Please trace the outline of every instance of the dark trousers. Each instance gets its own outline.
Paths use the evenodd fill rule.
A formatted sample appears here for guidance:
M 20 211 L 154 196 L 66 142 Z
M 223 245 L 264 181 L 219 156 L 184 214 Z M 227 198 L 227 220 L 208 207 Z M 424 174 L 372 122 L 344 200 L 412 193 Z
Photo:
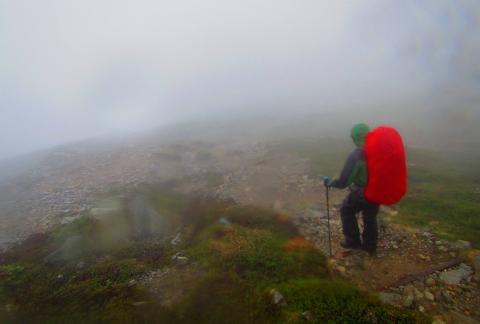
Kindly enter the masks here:
M 353 245 L 363 245 L 363 248 L 370 250 L 375 250 L 377 245 L 378 233 L 377 220 L 377 216 L 379 209 L 379 205 L 366 201 L 361 192 L 357 191 L 352 191 L 345 199 L 341 208 L 341 217 L 344 236 L 348 244 Z M 362 236 L 362 243 L 360 240 L 360 236 L 358 224 L 356 216 L 358 212 L 362 212 L 364 226 Z

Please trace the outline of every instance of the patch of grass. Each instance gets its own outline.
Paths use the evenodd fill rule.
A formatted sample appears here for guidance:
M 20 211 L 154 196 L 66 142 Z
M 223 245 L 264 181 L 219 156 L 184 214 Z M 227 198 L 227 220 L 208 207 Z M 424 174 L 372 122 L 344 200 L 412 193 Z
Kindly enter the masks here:
M 313 315 L 316 323 L 431 323 L 427 318 L 414 312 L 389 307 L 379 304 L 375 298 L 362 293 L 350 285 L 345 283 L 326 279 L 316 278 L 301 278 L 290 280 L 279 286 L 280 291 L 284 294 L 287 303 L 286 310 L 292 322 L 302 322 L 301 314 L 305 311 L 310 311 Z
M 471 241 L 476 246 L 480 246 L 480 239 L 477 235 L 480 231 L 480 184 L 480 169 L 473 167 L 480 164 L 480 157 L 473 155 L 463 155 L 459 153 L 435 152 L 416 149 L 408 150 L 409 168 L 409 192 L 400 205 L 399 221 L 410 224 L 430 228 L 442 236 L 449 239 L 462 239 Z
M 361 292 L 350 284 L 331 280 L 327 271 L 325 257 L 303 240 L 299 239 L 295 230 L 286 225 L 284 220 L 273 212 L 267 212 L 260 209 L 236 207 L 226 211 L 227 219 L 231 221 L 231 225 L 214 224 L 206 227 L 199 233 L 188 252 L 190 257 L 203 263 L 206 268 L 210 269 L 211 275 L 195 288 L 190 298 L 179 311 L 179 316 L 189 323 L 193 317 L 207 323 L 231 322 L 236 323 L 270 323 L 303 322 L 302 313 L 310 309 L 316 317 L 318 323 L 330 322 L 335 323 L 370 322 L 428 322 L 423 316 L 410 312 L 404 312 L 380 304 L 378 300 Z M 283 308 L 271 305 L 269 291 L 276 287 L 286 298 L 287 306 Z
M 196 286 L 192 293 L 177 310 L 177 315 L 176 322 L 181 323 L 281 323 L 278 315 L 271 311 L 268 301 L 263 290 L 253 286 L 232 272 L 213 272 Z

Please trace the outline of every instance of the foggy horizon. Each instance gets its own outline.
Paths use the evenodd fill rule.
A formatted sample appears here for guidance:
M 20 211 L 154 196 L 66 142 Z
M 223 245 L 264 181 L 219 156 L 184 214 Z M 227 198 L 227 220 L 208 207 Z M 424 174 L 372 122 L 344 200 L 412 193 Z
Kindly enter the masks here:
M 83 139 L 112 134 L 137 132 L 182 122 L 221 120 L 262 116 L 305 116 L 326 112 L 347 115 L 380 111 L 397 116 L 407 113 L 413 119 L 432 112 L 454 111 L 478 112 L 480 77 L 480 3 L 473 1 L 398 2 L 390 1 L 334 2 L 253 1 L 231 2 L 207 0 L 199 4 L 191 2 L 176 3 L 145 1 L 61 2 L 0 1 L 0 83 L 0 104 L 3 122 L 0 131 L 0 159 Z

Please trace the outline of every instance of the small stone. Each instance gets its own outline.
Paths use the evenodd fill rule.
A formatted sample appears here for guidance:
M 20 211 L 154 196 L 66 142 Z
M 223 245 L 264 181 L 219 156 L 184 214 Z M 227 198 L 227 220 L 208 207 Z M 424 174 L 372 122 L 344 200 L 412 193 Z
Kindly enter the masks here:
M 401 304 L 402 300 L 401 295 L 393 293 L 382 292 L 377 295 L 382 303 L 392 305 L 396 305 Z
M 173 245 L 179 245 L 177 244 L 181 243 L 181 233 L 179 233 L 169 242 Z
M 85 264 L 85 262 L 83 261 L 79 261 L 76 266 L 77 269 L 81 269 L 84 268 Z
M 422 292 L 421 292 L 417 289 L 415 289 L 414 293 L 416 301 L 417 300 L 423 299 L 424 296 Z
M 433 277 L 428 277 L 425 281 L 425 285 L 429 287 L 431 287 L 435 285 L 436 283 L 435 279 L 431 278 Z
M 418 257 L 423 260 L 426 260 L 427 257 L 426 256 L 422 254 L 418 254 Z
M 223 217 L 219 219 L 218 222 L 219 224 L 226 225 L 231 225 L 231 222 L 227 219 L 224 217 Z
M 145 301 L 141 301 L 137 302 L 133 302 L 132 305 L 136 307 L 140 307 L 145 305 L 148 303 Z
M 282 294 L 277 290 L 273 288 L 274 289 L 271 289 L 269 293 L 271 300 L 272 304 L 279 306 L 286 306 L 286 302 Z
M 404 293 L 411 296 L 414 296 L 416 288 L 412 285 L 411 284 L 407 285 L 404 289 Z
M 420 312 L 425 312 L 425 308 L 421 305 L 420 306 L 419 304 L 418 309 Z
M 435 302 L 435 298 L 434 296 L 431 292 L 427 290 L 427 291 L 424 292 L 424 295 L 426 299 L 433 302 L 434 300 Z
M 456 249 L 461 250 L 466 250 L 471 248 L 471 243 L 469 241 L 459 240 L 454 245 Z
M 343 266 L 337 266 L 336 269 L 341 275 L 342 273 L 342 275 L 346 273 L 346 268 Z
M 441 244 L 438 248 L 439 251 L 444 252 L 448 252 L 449 250 L 448 248 L 442 245 Z
M 409 295 L 410 296 L 406 296 L 403 303 L 404 307 L 410 308 L 413 307 L 414 303 L 414 301 L 415 301 L 413 296 Z
M 136 285 L 137 283 L 138 282 L 134 279 L 133 279 L 129 281 L 128 286 L 128 287 L 132 287 Z
M 63 279 L 63 274 L 59 274 L 57 277 L 57 279 Z
M 310 311 L 306 311 L 302 313 L 302 316 L 306 319 L 304 320 L 311 322 L 309 321 L 314 321 L 315 319 L 315 318 L 312 312 Z
M 473 261 L 473 265 L 476 273 L 479 274 L 480 272 L 480 255 L 479 255 L 475 257 Z

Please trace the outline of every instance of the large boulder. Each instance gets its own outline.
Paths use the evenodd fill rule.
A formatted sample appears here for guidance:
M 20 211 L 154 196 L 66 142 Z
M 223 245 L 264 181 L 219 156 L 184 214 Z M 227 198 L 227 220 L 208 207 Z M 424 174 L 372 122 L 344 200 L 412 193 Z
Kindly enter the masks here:
M 441 273 L 439 277 L 440 281 L 446 284 L 456 285 L 460 284 L 461 281 L 466 279 L 473 273 L 472 268 L 467 265 L 463 263 L 456 269 L 450 270 Z

